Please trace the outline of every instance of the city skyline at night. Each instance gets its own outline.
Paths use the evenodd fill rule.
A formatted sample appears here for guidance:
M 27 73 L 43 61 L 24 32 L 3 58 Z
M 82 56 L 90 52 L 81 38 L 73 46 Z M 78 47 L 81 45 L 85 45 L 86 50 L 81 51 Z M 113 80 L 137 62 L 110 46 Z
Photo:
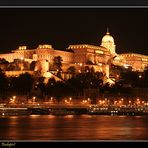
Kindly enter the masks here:
M 28 7 L 24 7 L 19 7 L 0 9 L 0 121 L 0 139 L 1 141 L 0 146 L 16 146 L 16 140 L 25 142 L 28 140 L 31 142 L 41 141 L 58 142 L 75 142 L 79 141 L 106 142 L 127 142 L 136 141 L 148 142 L 148 136 L 147 128 L 148 118 L 148 40 L 148 8 L 122 8 L 114 7 L 110 8 L 74 7 Z

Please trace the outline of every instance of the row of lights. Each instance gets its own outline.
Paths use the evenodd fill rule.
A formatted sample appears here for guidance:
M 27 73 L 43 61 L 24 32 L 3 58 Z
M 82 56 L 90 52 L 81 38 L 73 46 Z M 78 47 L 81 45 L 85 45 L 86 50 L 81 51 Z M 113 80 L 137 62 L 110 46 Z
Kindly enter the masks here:
M 89 46 L 85 45 L 80 45 L 76 46 L 78 45 L 72 45 L 74 46 L 69 46 L 70 49 L 77 48 L 87 48 Z
M 148 105 L 148 101 L 146 101 L 140 100 L 139 98 L 134 101 L 129 100 L 128 103 L 130 105 L 134 103 L 136 105 L 140 105 L 140 104 L 144 105 Z M 106 98 L 104 100 L 100 100 L 97 102 L 101 105 L 105 104 L 109 104 L 110 102 L 110 100 Z M 124 100 L 122 97 L 120 100 L 116 100 L 112 103 L 115 105 L 119 104 L 122 105 L 120 104 L 124 105 Z M 89 98 L 85 99 L 84 99 L 80 102 L 83 104 L 90 103 L 91 101 L 91 99 Z M 12 96 L 10 99 L 10 103 L 15 103 L 16 99 L 16 96 Z M 65 103 L 69 103 L 72 102 L 73 98 L 72 100 L 72 97 L 69 97 L 69 99 L 65 99 L 64 101 Z M 33 96 L 32 101 L 33 103 L 36 102 L 36 98 L 37 97 Z M 49 101 L 49 102 L 53 102 L 54 100 L 54 99 L 52 96 Z
M 39 45 L 38 48 L 41 49 L 51 49 L 53 47 L 51 45 L 45 44 L 43 45 Z
M 96 49 L 100 49 L 100 47 L 89 45 L 70 45 L 68 49 L 81 48 L 89 48 Z
M 144 105 L 148 105 L 148 102 L 142 101 L 139 100 L 141 99 L 137 99 L 137 100 L 133 102 L 135 105 L 140 105 L 140 104 Z M 124 101 L 123 97 L 122 99 L 117 101 L 116 99 L 113 104 L 116 105 L 125 105 L 123 101 Z M 105 104 L 109 104 L 110 100 L 104 99 L 106 100 L 99 100 L 99 104 L 101 105 Z M 132 102 L 130 99 L 128 102 L 128 105 L 131 105 L 133 103 Z

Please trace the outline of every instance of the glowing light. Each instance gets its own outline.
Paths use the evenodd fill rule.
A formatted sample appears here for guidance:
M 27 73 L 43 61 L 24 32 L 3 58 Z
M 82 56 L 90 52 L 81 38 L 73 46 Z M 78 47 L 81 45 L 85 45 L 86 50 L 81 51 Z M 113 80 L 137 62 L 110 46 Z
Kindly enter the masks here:
M 33 104 L 35 102 L 36 98 L 34 95 L 33 100 Z
M 19 46 L 19 50 L 26 50 L 27 48 L 27 46 Z
M 147 63 L 148 59 L 146 59 L 142 58 L 142 61 L 146 61 Z
M 40 49 L 44 48 L 42 49 L 48 49 L 52 48 L 52 46 L 47 44 L 43 44 L 45 45 L 39 45 L 38 48 Z
M 82 103 L 87 103 L 87 100 L 83 100 Z
M 23 60 L 25 58 L 22 57 L 19 59 Z
M 128 69 L 130 65 L 128 64 L 124 64 L 124 66 L 123 64 L 124 68 Z
M 99 54 L 103 54 L 105 52 L 98 50 L 94 51 Z
M 13 99 L 16 99 L 16 96 L 13 96 Z

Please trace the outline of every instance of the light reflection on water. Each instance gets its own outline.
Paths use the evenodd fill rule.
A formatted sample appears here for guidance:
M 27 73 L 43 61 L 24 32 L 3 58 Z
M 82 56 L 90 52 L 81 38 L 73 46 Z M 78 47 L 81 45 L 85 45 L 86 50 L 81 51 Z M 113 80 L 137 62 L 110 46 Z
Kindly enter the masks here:
M 10 139 L 15 140 L 148 140 L 148 117 L 146 116 L 114 116 L 92 115 L 68 115 L 64 116 L 44 115 L 32 115 L 30 116 L 20 116 L 4 117 L 0 118 L 0 139 L 2 140 L 6 140 Z

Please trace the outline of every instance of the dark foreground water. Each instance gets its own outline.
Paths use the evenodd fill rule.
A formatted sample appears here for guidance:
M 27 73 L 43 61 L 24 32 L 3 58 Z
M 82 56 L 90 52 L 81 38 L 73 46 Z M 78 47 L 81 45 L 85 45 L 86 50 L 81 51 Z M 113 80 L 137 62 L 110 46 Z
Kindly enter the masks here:
M 92 115 L 69 115 L 63 116 L 43 115 L 33 115 L 29 116 L 20 116 L 4 117 L 0 117 L 0 140 L 148 140 L 148 116 L 114 116 Z

